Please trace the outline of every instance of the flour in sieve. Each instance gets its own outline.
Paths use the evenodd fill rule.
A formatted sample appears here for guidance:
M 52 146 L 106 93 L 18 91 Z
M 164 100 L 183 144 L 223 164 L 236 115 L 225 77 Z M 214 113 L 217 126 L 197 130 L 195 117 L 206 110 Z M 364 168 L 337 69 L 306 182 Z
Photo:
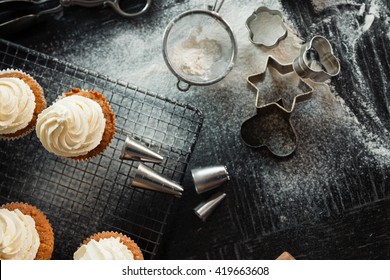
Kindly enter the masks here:
M 203 27 L 199 26 L 192 30 L 188 38 L 185 40 L 176 44 L 173 51 L 172 60 L 173 64 L 183 73 L 187 75 L 201 76 L 202 77 L 207 78 L 207 75 L 211 68 L 221 57 L 221 47 L 217 41 L 213 39 L 205 38 L 200 39 L 199 36 L 202 32 Z

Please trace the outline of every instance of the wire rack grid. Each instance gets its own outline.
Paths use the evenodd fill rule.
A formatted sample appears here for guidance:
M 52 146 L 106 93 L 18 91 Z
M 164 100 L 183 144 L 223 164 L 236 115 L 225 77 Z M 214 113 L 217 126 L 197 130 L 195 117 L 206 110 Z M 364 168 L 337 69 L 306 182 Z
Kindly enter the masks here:
M 147 164 L 164 176 L 181 184 L 203 122 L 203 117 L 200 111 L 189 105 L 180 104 L 139 88 L 75 66 L 4 40 L 0 40 L 0 70 L 10 68 L 22 70 L 36 79 L 43 87 L 48 105 L 52 104 L 60 95 L 74 87 L 102 92 L 109 102 L 116 116 L 116 134 L 110 145 L 103 154 L 88 161 L 78 162 L 59 158 L 45 150 L 33 132 L 27 136 L 15 141 L 0 141 L 0 204 L 18 201 L 35 205 L 47 215 L 54 228 L 55 240 L 54 259 L 71 259 L 74 252 L 82 241 L 93 233 L 104 231 L 119 231 L 131 237 L 140 247 L 146 259 L 155 259 L 176 198 L 168 195 L 130 187 L 139 163 L 132 161 L 123 161 L 118 158 L 127 134 L 164 156 L 164 161 L 161 165 Z

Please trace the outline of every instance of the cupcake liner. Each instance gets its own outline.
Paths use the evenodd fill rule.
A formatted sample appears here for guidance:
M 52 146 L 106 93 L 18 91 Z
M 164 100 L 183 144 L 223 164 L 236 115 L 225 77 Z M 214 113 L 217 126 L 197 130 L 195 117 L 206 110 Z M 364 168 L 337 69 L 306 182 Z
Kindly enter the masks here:
M 33 77 L 21 70 L 10 68 L 0 70 L 0 76 L 6 74 L 18 73 L 24 77 L 15 76 L 20 79 L 21 79 L 29 86 L 33 93 L 35 97 L 35 106 L 32 118 L 25 128 L 22 129 L 13 133 L 8 134 L 0 135 L 0 140 L 6 140 L 11 141 L 19 139 L 23 137 L 32 132 L 35 128 L 36 123 L 38 115 L 45 109 L 47 105 L 43 88 L 39 84 Z M 15 77 L 11 75 L 7 75 L 6 77 Z
M 132 239 L 125 235 L 121 233 L 119 233 L 115 231 L 105 231 L 97 233 L 96 233 L 84 240 L 82 244 L 80 244 L 80 248 L 83 244 L 88 244 L 92 239 L 96 241 L 100 241 L 98 240 L 103 239 L 114 237 L 115 238 L 119 237 L 120 238 L 120 242 L 124 244 L 132 253 L 134 258 L 134 260 L 144 260 L 143 255 L 139 247 Z
M 18 140 L 26 136 L 31 133 L 34 129 L 36 127 L 32 127 L 30 130 L 26 130 L 24 133 L 14 137 L 8 136 L 0 135 L 0 140 L 7 141 L 11 141 L 9 142 L 13 141 Z
M 103 135 L 102 139 L 99 145 L 87 153 L 83 155 L 72 157 L 57 156 L 65 160 L 69 160 L 73 162 L 84 162 L 92 159 L 104 153 L 104 152 L 110 145 L 115 135 L 115 115 L 112 110 L 107 100 L 103 94 L 99 92 L 90 90 L 84 90 L 77 88 L 72 88 L 71 92 L 66 92 L 59 96 L 57 98 L 53 103 L 53 104 L 62 99 L 69 96 L 74 95 L 80 95 L 79 93 L 85 93 L 80 96 L 86 97 L 98 103 L 102 108 L 103 113 L 106 120 L 106 126 Z M 90 98 L 91 95 L 96 98 Z
M 35 222 L 35 226 L 39 236 L 40 240 L 40 245 L 38 251 L 36 255 L 35 260 L 49 260 L 51 259 L 54 247 L 54 235 L 53 228 L 45 214 L 35 206 L 22 202 L 10 202 L 12 203 L 3 204 L 0 208 L 7 209 L 10 211 L 17 209 L 23 213 L 24 215 L 28 215 L 32 217 Z

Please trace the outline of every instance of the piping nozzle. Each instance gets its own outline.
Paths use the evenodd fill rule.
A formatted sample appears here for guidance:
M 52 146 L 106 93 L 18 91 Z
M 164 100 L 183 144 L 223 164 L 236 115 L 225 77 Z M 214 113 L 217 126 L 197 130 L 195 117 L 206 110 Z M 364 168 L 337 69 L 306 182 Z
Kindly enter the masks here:
M 162 176 L 152 169 L 141 163 L 139 164 L 135 177 L 131 185 L 135 187 L 141 188 L 154 191 L 170 194 L 179 197 L 182 195 L 183 188 L 177 183 Z
M 207 200 L 202 202 L 197 206 L 194 209 L 195 214 L 203 221 L 207 221 L 206 220 L 226 196 L 226 193 L 222 193 L 220 192 L 213 195 L 208 199 Z
M 128 136 L 127 136 L 124 144 L 123 145 L 122 151 L 120 157 L 121 160 L 135 160 L 147 162 L 157 163 L 159 164 L 163 162 L 163 157 L 157 153 L 142 145 Z
M 226 166 L 220 165 L 216 166 L 213 166 L 201 168 L 196 168 L 191 170 L 192 175 L 195 186 L 196 192 L 200 194 L 205 192 L 216 188 L 223 184 L 226 181 L 230 180 L 230 178 Z

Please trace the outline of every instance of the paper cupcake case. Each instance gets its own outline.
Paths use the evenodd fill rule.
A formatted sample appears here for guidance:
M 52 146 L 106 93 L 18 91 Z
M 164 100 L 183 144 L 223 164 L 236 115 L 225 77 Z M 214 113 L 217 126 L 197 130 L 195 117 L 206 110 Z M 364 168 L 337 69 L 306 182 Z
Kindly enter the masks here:
M 38 89 L 39 93 L 36 93 L 32 90 L 34 94 L 35 98 L 35 107 L 32 118 L 26 127 L 14 133 L 8 134 L 10 136 L 0 135 L 0 140 L 4 140 L 11 141 L 17 140 L 27 135 L 32 132 L 35 128 L 36 123 L 38 115 L 47 107 L 46 99 L 45 98 L 43 89 L 40 85 L 32 76 L 25 72 L 20 70 L 11 68 L 0 70 L 0 76 L 6 74 L 17 73 L 24 76 L 28 78 L 28 83 L 22 79 L 25 82 L 31 87 L 30 83 L 36 88 Z M 39 94 L 40 101 L 37 107 L 37 94 Z M 5 76 L 8 77 L 14 77 L 12 76 Z M 19 76 L 15 78 L 20 78 Z M 12 136 L 16 134 L 16 136 Z

